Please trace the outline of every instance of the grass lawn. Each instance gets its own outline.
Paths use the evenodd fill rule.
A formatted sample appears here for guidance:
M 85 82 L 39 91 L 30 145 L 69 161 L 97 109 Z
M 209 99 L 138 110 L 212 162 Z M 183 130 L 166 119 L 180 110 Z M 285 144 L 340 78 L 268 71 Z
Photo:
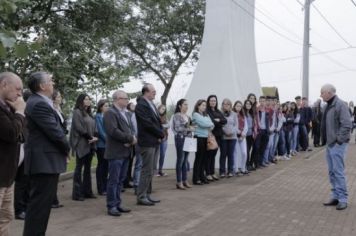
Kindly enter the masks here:
M 70 162 L 67 165 L 67 172 L 71 172 L 74 171 L 75 165 L 75 157 L 71 156 Z M 96 155 L 94 155 L 92 161 L 92 167 L 95 167 L 97 164 L 97 160 Z

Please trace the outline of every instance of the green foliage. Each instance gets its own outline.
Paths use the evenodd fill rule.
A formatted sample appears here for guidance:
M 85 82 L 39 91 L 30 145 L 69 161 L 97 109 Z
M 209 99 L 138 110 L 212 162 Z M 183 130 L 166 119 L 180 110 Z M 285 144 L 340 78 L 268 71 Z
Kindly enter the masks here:
M 56 86 L 62 93 L 67 102 L 67 109 L 72 105 L 78 93 L 84 91 L 95 96 L 107 96 L 109 91 L 119 87 L 131 77 L 135 76 L 139 78 L 146 72 L 153 72 L 166 88 L 161 99 L 164 105 L 173 82 L 181 66 L 189 60 L 193 63 L 198 59 L 198 46 L 201 42 L 202 38 L 204 15 L 204 0 L 198 0 L 29 0 L 0 0 L 0 71 L 12 71 L 20 75 L 24 80 L 32 71 L 43 70 L 53 73 Z
M 115 52 L 121 64 L 128 64 L 135 69 L 135 74 L 139 76 L 145 73 L 150 72 L 154 73 L 163 84 L 165 86 L 165 90 L 161 98 L 161 103 L 166 104 L 167 97 L 173 83 L 181 66 L 188 61 L 195 63 L 198 58 L 198 52 L 202 39 L 204 24 L 204 7 L 205 1 L 201 0 L 128 0 L 123 2 L 122 8 L 125 13 L 119 26 L 120 30 L 112 34 L 110 38 L 111 50 Z

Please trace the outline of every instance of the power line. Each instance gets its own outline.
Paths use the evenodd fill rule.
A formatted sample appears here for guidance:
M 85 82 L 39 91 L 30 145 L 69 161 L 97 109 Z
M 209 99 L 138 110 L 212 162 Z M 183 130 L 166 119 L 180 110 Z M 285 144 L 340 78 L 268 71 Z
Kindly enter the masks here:
M 267 11 L 265 9 L 264 11 L 260 9 L 256 6 L 255 6 L 248 1 L 249 0 L 244 0 L 251 8 L 255 9 L 267 18 L 276 25 L 278 26 L 285 31 L 295 36 L 301 40 L 303 39 L 297 34 L 291 30 L 286 27 L 275 20 L 265 12 Z
M 339 33 L 336 29 L 327 19 L 317 7 L 313 4 L 312 5 L 312 6 L 317 12 L 324 20 L 333 30 L 340 38 L 341 39 L 350 47 L 352 47 L 352 45 Z
M 347 70 L 352 71 L 356 71 L 356 69 L 352 69 L 347 66 L 346 66 L 337 60 L 331 57 L 326 54 L 321 54 L 323 56 L 328 59 L 328 60 L 341 67 Z M 323 52 L 322 51 L 315 47 L 313 47 L 311 48 L 319 52 L 319 53 Z
M 351 0 L 352 4 L 356 7 L 356 4 L 354 0 Z
M 258 22 L 265 26 L 267 28 L 281 37 L 289 41 L 299 45 L 303 45 L 299 42 L 294 40 L 272 28 L 272 27 L 268 25 L 261 20 L 257 18 L 250 12 L 239 4 L 239 3 L 234 0 L 231 1 L 247 14 Z
M 334 74 L 338 74 L 348 72 L 356 72 L 356 71 L 352 70 L 349 70 L 346 69 L 342 70 L 338 70 L 329 72 L 319 73 L 311 74 L 311 77 L 320 77 Z M 278 80 L 268 81 L 261 84 L 281 83 L 283 83 L 287 82 L 296 81 L 300 80 L 300 78 L 296 78 L 296 77 L 291 78 L 289 77 L 291 79 L 283 80 Z
M 292 57 L 287 57 L 275 59 L 263 61 L 256 63 L 259 64 L 265 64 L 277 62 L 284 61 L 292 60 L 301 58 L 303 56 L 290 56 Z M 355 47 L 349 47 L 345 48 L 342 48 L 325 51 L 322 51 L 318 53 L 315 53 L 309 55 L 312 56 L 324 54 L 333 53 L 335 52 L 348 50 L 352 49 L 356 49 Z

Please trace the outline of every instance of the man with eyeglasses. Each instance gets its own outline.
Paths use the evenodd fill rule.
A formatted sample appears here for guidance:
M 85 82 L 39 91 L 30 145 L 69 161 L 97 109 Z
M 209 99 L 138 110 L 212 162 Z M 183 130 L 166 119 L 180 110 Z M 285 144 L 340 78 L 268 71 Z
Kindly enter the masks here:
M 25 113 L 27 121 L 28 135 L 25 145 L 25 174 L 29 175 L 30 185 L 30 191 L 29 202 L 26 213 L 23 236 L 41 235 L 45 235 L 51 210 L 52 203 L 56 195 L 59 174 L 66 171 L 66 160 L 68 156 L 70 147 L 64 129 L 61 124 L 61 120 L 53 106 L 52 96 L 54 83 L 51 75 L 46 72 L 36 72 L 31 74 L 28 80 L 28 86 L 32 93 L 27 102 Z
M 123 213 L 129 213 L 131 210 L 122 206 L 121 201 L 121 191 L 123 187 L 123 184 L 127 175 L 129 160 L 132 154 L 134 146 L 137 142 L 134 132 L 134 129 L 130 118 L 126 109 L 128 102 L 128 96 L 124 91 L 118 90 L 113 94 L 113 105 L 104 115 L 103 121 L 106 132 L 106 143 L 105 158 L 108 159 L 109 167 L 109 178 L 107 184 L 107 203 L 108 215 L 115 216 L 119 216 Z

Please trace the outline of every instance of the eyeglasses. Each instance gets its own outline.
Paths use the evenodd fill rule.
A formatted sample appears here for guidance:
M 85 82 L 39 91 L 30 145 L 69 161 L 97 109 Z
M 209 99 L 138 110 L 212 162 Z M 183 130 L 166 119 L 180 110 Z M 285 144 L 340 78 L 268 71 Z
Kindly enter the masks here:
M 129 100 L 129 98 L 118 97 L 118 99 Z

